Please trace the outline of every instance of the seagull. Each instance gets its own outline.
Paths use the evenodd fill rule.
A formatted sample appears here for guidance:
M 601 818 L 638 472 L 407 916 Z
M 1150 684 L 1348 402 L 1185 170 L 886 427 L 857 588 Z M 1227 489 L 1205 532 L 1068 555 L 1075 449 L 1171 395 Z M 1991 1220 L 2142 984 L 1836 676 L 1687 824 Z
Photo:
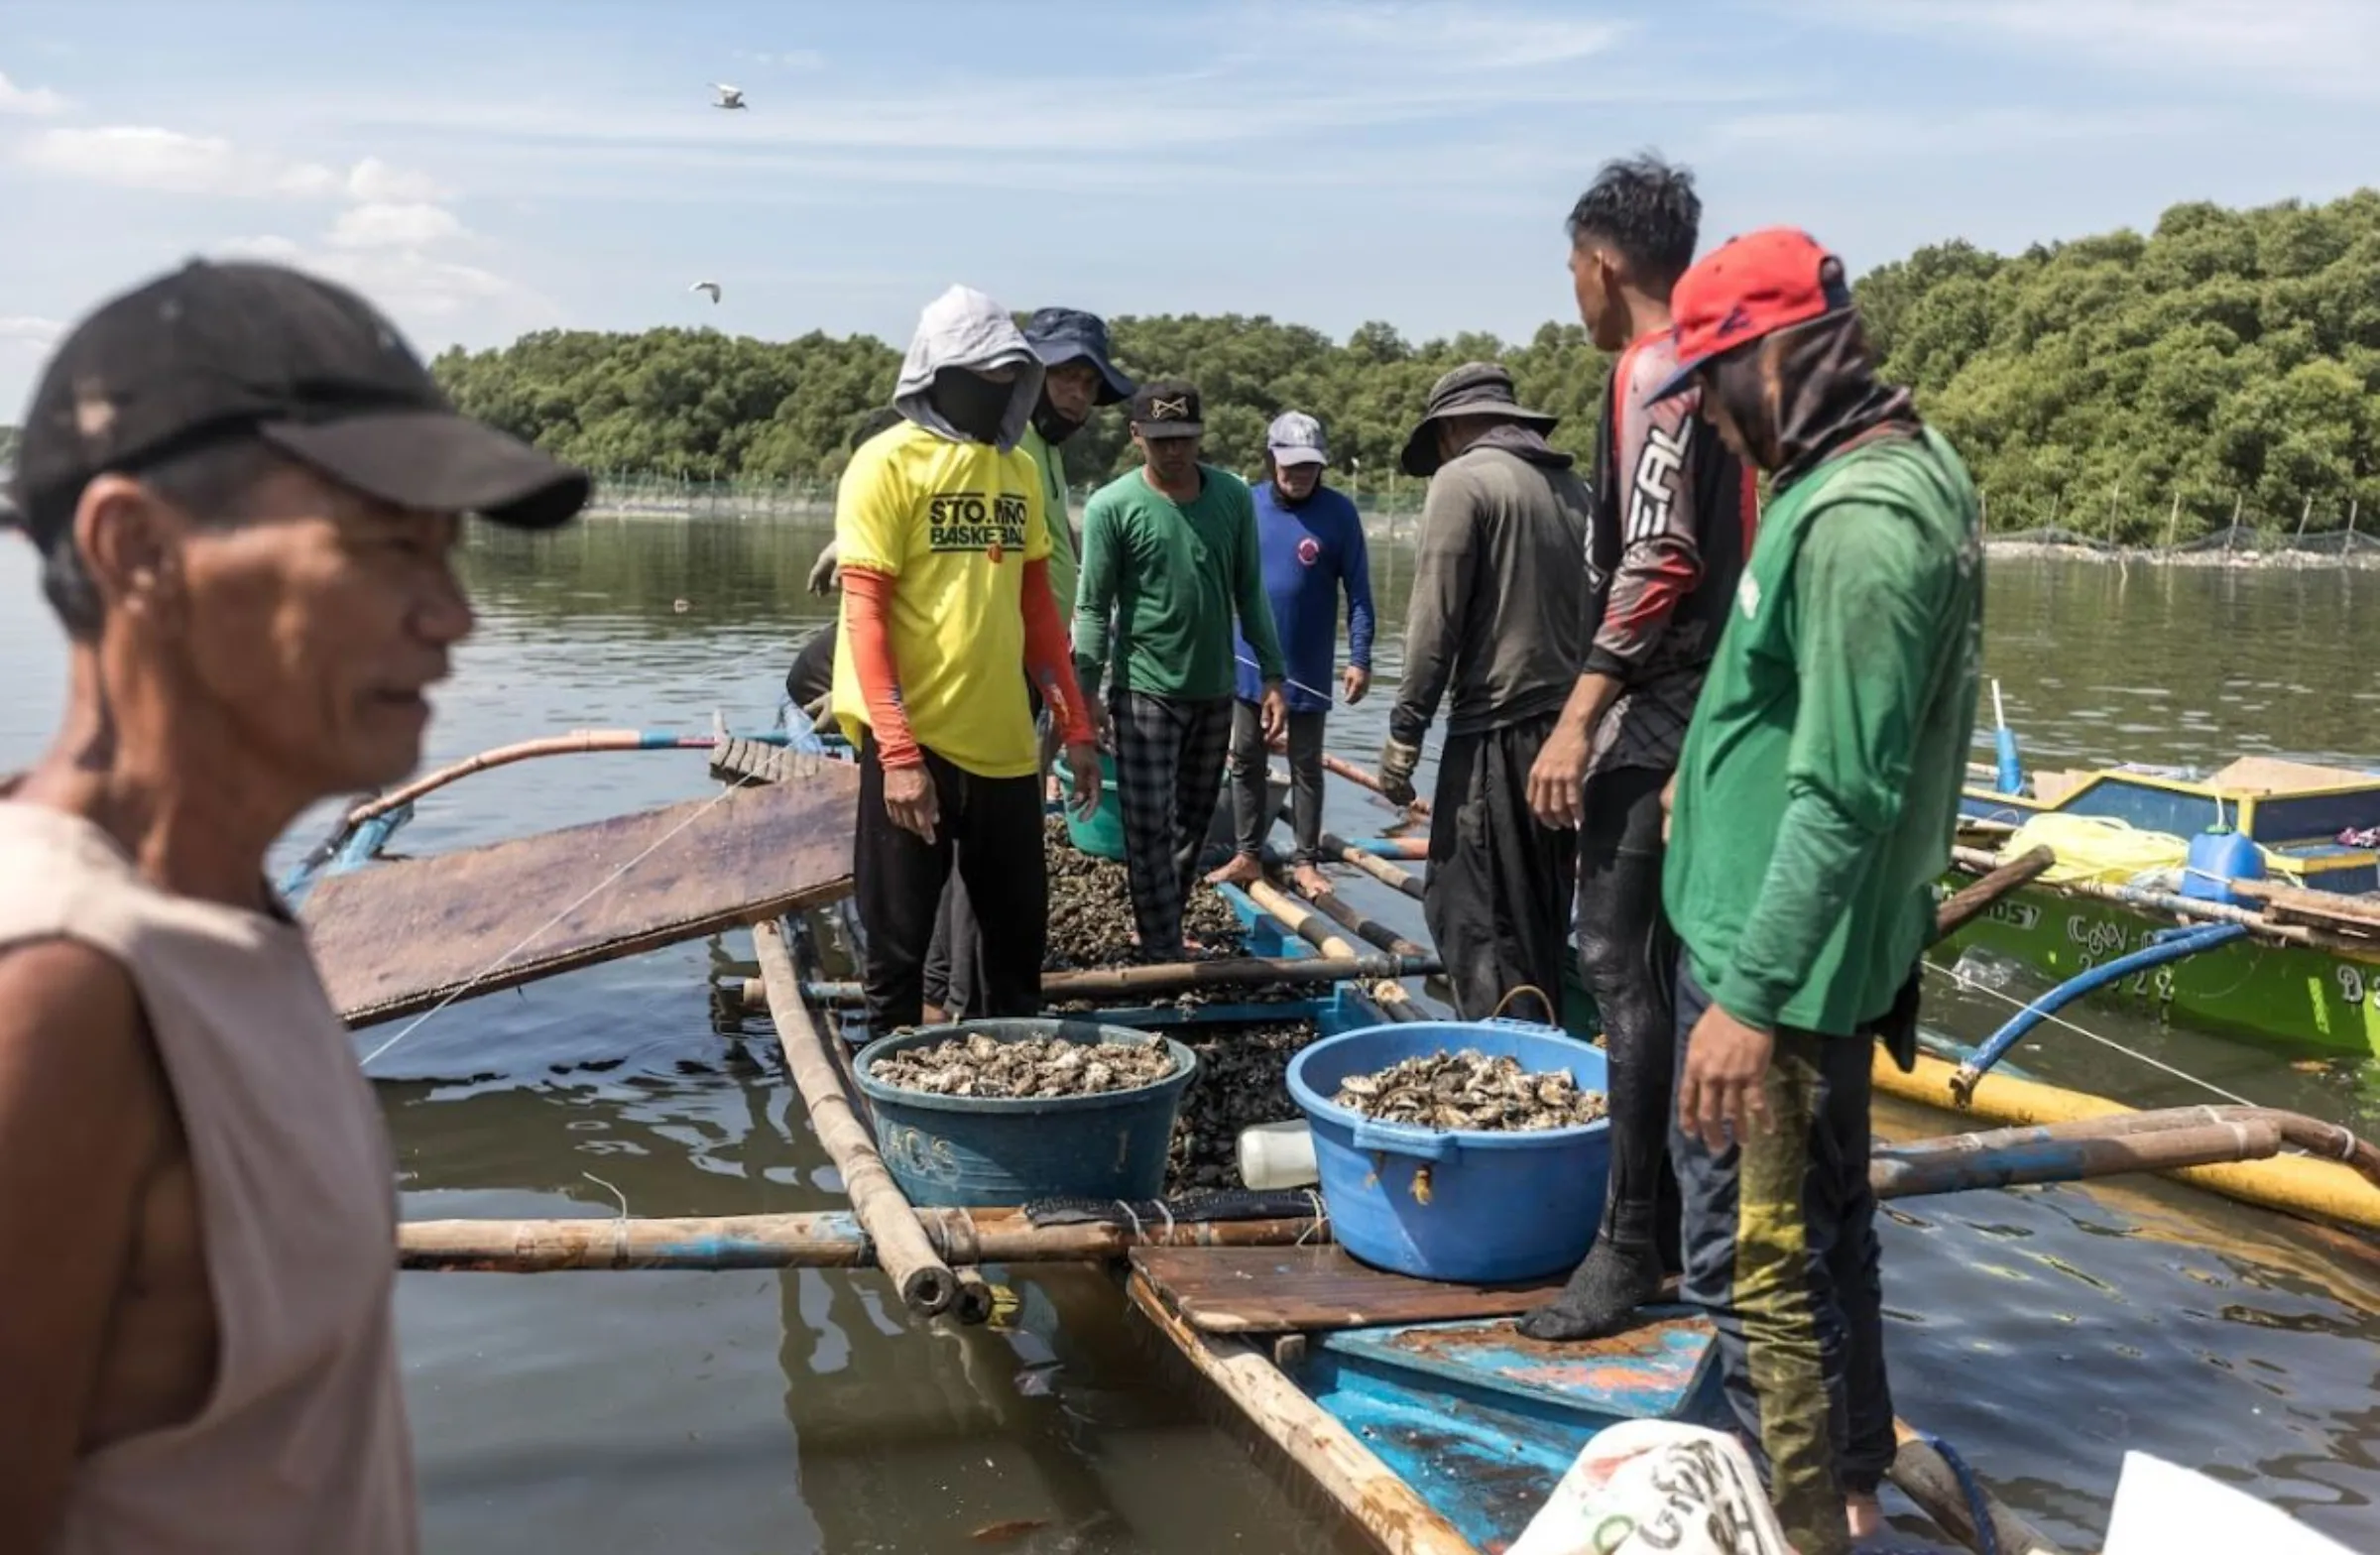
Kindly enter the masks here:
M 720 301 L 722 289 L 717 282 L 708 280 L 695 283 L 689 287 L 689 291 L 707 294 L 714 306 Z
M 721 83 L 711 83 L 718 95 L 713 104 L 717 108 L 729 110 L 745 110 L 747 106 L 743 89 L 729 84 Z

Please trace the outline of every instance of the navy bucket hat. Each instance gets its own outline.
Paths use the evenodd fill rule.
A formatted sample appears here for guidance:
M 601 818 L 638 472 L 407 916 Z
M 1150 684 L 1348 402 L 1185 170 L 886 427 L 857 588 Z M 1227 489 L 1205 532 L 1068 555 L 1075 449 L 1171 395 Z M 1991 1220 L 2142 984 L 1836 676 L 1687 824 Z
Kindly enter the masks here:
M 1129 399 L 1138 386 L 1112 363 L 1107 327 L 1101 318 L 1084 310 L 1063 307 L 1043 307 L 1032 314 L 1022 330 L 1026 340 L 1046 369 L 1077 360 L 1088 360 L 1099 373 L 1103 384 L 1095 403 L 1108 406 Z

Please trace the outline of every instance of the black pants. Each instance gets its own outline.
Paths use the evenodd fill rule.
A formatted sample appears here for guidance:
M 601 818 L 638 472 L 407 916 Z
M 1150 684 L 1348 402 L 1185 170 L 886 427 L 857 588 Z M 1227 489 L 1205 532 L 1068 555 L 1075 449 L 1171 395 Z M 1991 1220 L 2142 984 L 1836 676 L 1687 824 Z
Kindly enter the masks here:
M 978 909 L 981 983 L 971 992 L 975 1016 L 1015 1017 L 1038 1014 L 1047 914 L 1047 877 L 1042 843 L 1040 782 L 1035 776 L 994 779 L 965 772 L 928 750 L 923 761 L 940 808 L 932 844 L 893 823 L 884 805 L 884 776 L 872 733 L 864 733 L 860 752 L 861 781 L 854 856 L 857 906 L 866 941 L 865 993 L 870 1033 L 877 1037 L 920 1020 L 926 955 L 953 867 Z
M 1722 1378 L 1729 1408 L 1763 1460 L 1772 1499 L 1793 1548 L 1808 1555 L 1842 1555 L 1850 1548 L 1843 1501 L 1846 1493 L 1872 1494 L 1895 1453 L 1893 1414 L 1882 1344 L 1879 1252 L 1869 1171 L 1872 1035 L 1844 1038 L 1782 1026 L 1761 1089 L 1772 1126 L 1716 1153 L 1672 1123 L 1671 1149 L 1685 1204 L 1685 1300 L 1706 1309 L 1718 1330 Z M 1682 966 L 1676 996 L 1679 1064 L 1682 1070 L 1692 1026 L 1709 1005 L 1708 994 Z
M 971 1009 L 975 991 L 983 986 L 983 955 L 978 928 L 962 875 L 954 871 L 944 890 L 924 964 L 923 1002 L 941 1010 L 954 1021 L 987 1012 Z M 1040 783 L 1045 785 L 1049 768 L 1048 718 L 1037 689 L 1028 684 L 1028 705 L 1035 717 L 1037 733 L 1042 734 Z
M 1251 859 L 1259 857 L 1267 816 L 1269 751 L 1263 736 L 1258 705 L 1241 699 L 1234 706 L 1230 770 L 1232 779 L 1237 852 Z M 1321 710 L 1289 712 L 1285 741 L 1291 777 L 1291 810 L 1294 847 L 1292 864 L 1314 864 L 1320 860 L 1324 769 L 1322 763 L 1327 713 Z
M 1466 1020 L 1490 1017 L 1508 992 L 1528 985 L 1541 991 L 1548 1003 L 1542 1012 L 1529 1000 L 1516 1002 L 1511 1015 L 1556 1020 L 1575 875 L 1576 833 L 1541 826 L 1530 811 L 1526 790 L 1527 776 L 1558 715 L 1550 712 L 1483 733 L 1447 736 L 1440 755 L 1423 900 L 1425 920 L 1444 964 L 1458 1011 Z
M 1184 955 L 1182 924 L 1184 905 L 1198 882 L 1200 858 L 1217 805 L 1230 739 L 1232 697 L 1184 699 L 1119 689 L 1110 700 L 1117 738 L 1118 784 L 1127 849 L 1128 879 L 1143 959 L 1174 962 Z
M 1579 835 L 1576 933 L 1582 978 L 1601 1010 L 1607 1060 L 1611 1169 L 1601 1236 L 1618 1245 L 1656 1249 L 1666 1267 L 1677 1267 L 1679 1198 L 1667 1151 L 1676 1040 L 1674 995 L 1678 951 L 1661 906 L 1663 857 L 1661 791 L 1669 774 L 1654 769 L 1618 768 L 1593 775 L 1585 787 L 1585 823 Z

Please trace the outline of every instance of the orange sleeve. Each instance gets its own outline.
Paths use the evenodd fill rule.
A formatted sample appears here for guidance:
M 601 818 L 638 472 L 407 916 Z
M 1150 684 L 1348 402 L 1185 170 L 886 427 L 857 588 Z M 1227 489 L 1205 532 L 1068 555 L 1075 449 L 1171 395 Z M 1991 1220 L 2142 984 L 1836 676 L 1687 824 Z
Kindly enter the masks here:
M 1026 668 L 1068 745 L 1091 743 L 1094 735 L 1071 659 L 1068 635 L 1060 619 L 1048 578 L 1047 556 L 1024 562 L 1021 593 Z
M 852 568 L 841 573 L 848 642 L 881 766 L 887 769 L 922 765 L 922 754 L 914 740 L 902 706 L 897 671 L 890 639 L 888 616 L 896 580 L 882 573 Z

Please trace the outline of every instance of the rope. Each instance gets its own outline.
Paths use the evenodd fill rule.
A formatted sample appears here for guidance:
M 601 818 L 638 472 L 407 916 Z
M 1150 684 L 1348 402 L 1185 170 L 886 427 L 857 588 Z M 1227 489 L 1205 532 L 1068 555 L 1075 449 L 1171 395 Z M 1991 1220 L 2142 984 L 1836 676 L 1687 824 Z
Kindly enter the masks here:
M 2106 1036 L 2102 1035 L 2055 1014 L 2042 1016 L 2043 1021 L 2072 1031 L 2237 1105 L 2255 1107 L 2263 1105 Z M 2019 1010 L 2030 1008 L 2029 1002 L 2015 998 L 1989 986 L 1961 976 L 1953 970 L 1926 961 L 1921 963 L 1928 970 L 1949 978 L 1958 986 L 1997 999 Z
M 535 930 L 365 1056 L 359 1067 L 367 1068 L 501 969 L 520 954 L 716 806 L 754 779 L 741 776 L 643 850 L 578 897 Z
M 1317 689 L 1284 674 L 1282 682 L 1290 687 L 1330 703 L 1336 700 L 1331 692 Z M 1256 670 L 1261 674 L 1261 666 L 1248 657 L 1235 655 L 1238 663 Z
M 1308 1240 L 1327 1228 L 1329 1219 L 1325 1203 L 1318 1190 L 1309 1187 L 1303 1190 L 1312 1207 L 1311 1224 L 1301 1233 L 1295 1246 L 1305 1246 Z
M 1971 1470 L 1958 1452 L 1943 1438 L 1932 1433 L 1919 1433 L 1923 1442 L 1940 1455 L 1952 1471 L 1964 1495 L 1974 1531 L 1978 1555 L 2003 1555 L 1988 1500 Z
M 1534 995 L 1546 1013 L 1549 1023 L 1559 1023 L 1558 1014 L 1554 1005 L 1543 990 L 1532 984 L 1523 984 L 1510 989 L 1505 993 L 1491 1012 L 1489 1019 L 1500 1018 L 1513 1000 L 1523 994 Z

